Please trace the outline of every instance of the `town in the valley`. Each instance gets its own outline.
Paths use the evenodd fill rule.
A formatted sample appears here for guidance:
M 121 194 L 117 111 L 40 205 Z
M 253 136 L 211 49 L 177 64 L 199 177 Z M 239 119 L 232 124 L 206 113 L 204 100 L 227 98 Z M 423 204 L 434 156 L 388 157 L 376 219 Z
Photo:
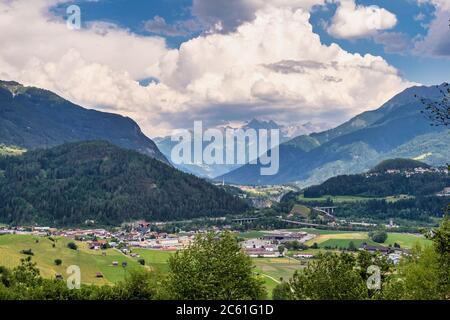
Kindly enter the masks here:
M 215 226 L 193 231 L 184 231 L 179 229 L 174 232 L 167 232 L 157 231 L 161 226 L 165 226 L 169 222 L 149 222 L 141 220 L 130 223 L 125 223 L 119 228 L 110 229 L 100 228 L 87 228 L 63 229 L 41 226 L 31 226 L 0 227 L 0 235 L 8 235 L 44 237 L 60 237 L 86 243 L 89 250 L 101 252 L 106 255 L 105 249 L 114 249 L 132 258 L 140 258 L 138 253 L 133 253 L 134 249 L 145 249 L 172 252 L 185 249 L 194 241 L 196 236 L 209 232 L 218 232 L 226 230 L 236 233 L 243 251 L 251 258 L 286 258 L 302 261 L 314 259 L 314 254 L 308 248 L 318 249 L 317 243 L 313 241 L 321 235 L 312 227 L 319 226 L 311 224 L 311 231 L 307 228 L 303 229 L 259 230 L 253 237 L 251 231 L 246 233 L 250 236 L 241 237 L 244 233 L 233 229 L 231 225 L 226 224 L 219 227 Z M 398 263 L 402 255 L 408 254 L 409 250 L 396 245 L 387 247 L 379 245 L 374 245 L 369 242 L 362 243 L 353 249 L 380 253 L 387 256 L 394 263 Z M 329 222 L 327 227 L 334 227 L 343 222 L 347 225 L 369 228 L 376 228 L 376 224 L 360 222 L 349 222 L 343 220 Z M 233 223 L 244 224 L 253 222 L 259 218 L 241 218 L 232 220 Z M 383 227 L 392 229 L 399 228 L 391 221 Z M 316 208 L 324 212 L 332 212 L 330 208 Z M 227 221 L 223 218 L 215 218 L 216 221 Z M 308 228 L 309 223 L 298 223 Z M 339 249 L 336 247 L 324 247 L 324 249 Z M 87 225 L 95 221 L 86 221 Z M 326 213 L 331 217 L 331 213 Z

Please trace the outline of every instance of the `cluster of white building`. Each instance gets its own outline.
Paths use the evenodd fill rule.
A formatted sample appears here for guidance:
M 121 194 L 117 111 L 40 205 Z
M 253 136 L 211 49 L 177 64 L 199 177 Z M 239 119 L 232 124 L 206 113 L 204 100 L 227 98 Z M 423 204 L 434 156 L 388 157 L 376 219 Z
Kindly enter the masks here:
M 50 233 L 58 229 L 46 227 L 15 227 L 11 228 L 5 227 L 0 227 L 0 235 L 10 234 L 23 235 L 44 236 L 48 236 Z
M 444 167 L 439 168 L 433 167 L 426 168 L 420 167 L 416 167 L 418 168 L 404 169 L 392 169 L 386 170 L 386 172 L 384 173 L 391 174 L 402 174 L 406 176 L 406 177 L 410 177 L 417 174 L 434 173 L 439 173 L 448 174 L 448 169 Z M 366 177 L 375 176 L 377 176 L 381 174 L 378 172 L 371 172 L 365 174 Z
M 245 252 L 251 257 L 259 257 L 274 258 L 282 256 L 278 249 L 278 245 L 275 245 L 272 241 L 260 239 L 251 239 L 245 241 L 241 243 L 241 245 Z
M 284 253 L 279 250 L 280 245 L 287 242 L 294 242 L 303 243 L 314 238 L 316 236 L 313 234 L 309 234 L 305 232 L 272 231 L 274 232 L 269 232 L 258 239 L 250 239 L 242 242 L 241 245 L 245 252 L 251 257 L 255 257 L 274 258 L 284 256 Z
M 162 250 L 178 250 L 183 249 L 189 246 L 192 242 L 194 240 L 195 234 L 166 235 L 167 234 L 161 235 L 160 234 L 152 238 L 146 238 L 139 240 L 126 241 L 126 244 L 131 247 L 137 247 L 149 249 Z

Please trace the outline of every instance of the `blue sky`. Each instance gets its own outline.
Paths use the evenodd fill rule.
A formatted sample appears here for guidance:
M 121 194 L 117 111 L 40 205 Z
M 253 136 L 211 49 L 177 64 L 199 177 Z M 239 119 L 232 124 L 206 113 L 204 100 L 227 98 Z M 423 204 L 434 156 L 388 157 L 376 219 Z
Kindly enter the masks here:
M 194 121 L 204 121 L 205 127 L 241 124 L 253 118 L 271 120 L 287 125 L 315 124 L 327 127 L 335 126 L 362 112 L 378 108 L 395 95 L 414 85 L 431 85 L 449 81 L 450 67 L 450 1 L 446 0 L 154 0 L 36 0 L 0 0 L 0 29 L 9 31 L 0 33 L 0 78 L 48 89 L 82 106 L 103 111 L 118 113 L 136 120 L 146 134 L 152 136 L 165 135 L 178 128 L 192 128 Z M 68 22 L 66 11 L 73 3 L 80 7 L 81 28 L 73 28 Z
M 433 57 L 413 53 L 411 49 L 401 52 L 386 52 L 383 45 L 378 43 L 372 39 L 338 39 L 328 34 L 320 24 L 324 21 L 330 21 L 335 13 L 337 4 L 330 4 L 326 10 L 318 8 L 311 13 L 311 22 L 316 33 L 320 35 L 322 42 L 326 44 L 336 43 L 349 52 L 365 54 L 367 53 L 381 56 L 398 69 L 404 77 L 411 81 L 427 85 L 439 84 L 443 82 L 449 81 L 450 57 Z M 80 6 L 82 10 L 84 23 L 99 21 L 111 22 L 140 35 L 150 35 L 155 34 L 144 29 L 144 22 L 150 20 L 157 16 L 164 18 L 168 25 L 172 25 L 178 22 L 195 19 L 191 12 L 192 0 L 160 0 L 156 1 L 140 0 L 102 0 L 96 1 L 83 0 L 71 2 Z M 357 4 L 366 6 L 375 5 L 386 9 L 395 14 L 398 19 L 397 25 L 388 31 L 402 33 L 412 41 L 415 37 L 424 37 L 427 33 L 427 27 L 435 17 L 436 7 L 431 3 L 426 3 L 419 5 L 415 0 L 357 0 Z M 170 47 L 178 47 L 184 42 L 199 35 L 202 31 L 195 31 L 183 36 L 165 36 L 167 42 Z M 62 8 L 66 8 L 66 3 L 60 6 L 59 14 L 63 14 Z M 424 18 L 418 19 L 419 15 Z M 57 12 L 58 8 L 53 9 Z

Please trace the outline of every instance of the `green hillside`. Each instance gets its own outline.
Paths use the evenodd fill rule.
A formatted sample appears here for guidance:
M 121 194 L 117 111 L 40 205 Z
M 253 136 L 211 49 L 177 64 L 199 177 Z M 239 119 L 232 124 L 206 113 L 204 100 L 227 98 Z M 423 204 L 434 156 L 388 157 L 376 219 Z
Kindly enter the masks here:
M 31 249 L 34 254 L 31 259 L 38 264 L 41 275 L 47 278 L 52 278 L 58 273 L 67 276 L 66 270 L 68 266 L 75 265 L 79 266 L 81 271 L 81 282 L 87 284 L 94 284 L 98 285 L 115 283 L 123 279 L 126 273 L 143 267 L 138 264 L 136 260 L 126 256 L 114 249 L 108 249 L 105 256 L 99 251 L 89 249 L 87 243 L 77 242 L 78 250 L 76 251 L 68 248 L 67 244 L 73 240 L 65 238 L 55 238 L 53 242 L 48 237 L 43 237 L 19 235 L 0 235 L 0 266 L 4 266 L 12 268 L 20 264 L 20 259 L 28 257 L 26 255 L 19 253 L 23 250 Z M 55 266 L 54 259 L 61 259 L 63 263 L 59 266 Z M 127 262 L 128 266 L 125 271 L 121 266 L 121 262 Z M 104 277 L 100 279 L 96 277 L 97 272 L 101 272 Z M 114 267 L 112 261 L 118 261 L 120 266 Z
M 353 196 L 376 197 L 383 197 L 399 195 L 415 195 L 419 196 L 432 195 L 442 190 L 446 187 L 450 185 L 450 178 L 447 173 L 439 172 L 428 172 L 410 175 L 404 174 L 403 171 L 420 167 L 425 168 L 431 167 L 418 161 L 407 159 L 393 159 L 384 161 L 371 170 L 369 175 L 363 174 L 347 175 L 343 175 L 331 178 L 319 185 L 310 187 L 305 189 L 304 194 L 304 198 L 318 198 L 326 195 L 337 196 Z M 400 173 L 387 173 L 388 170 L 400 170 Z
M 47 150 L 30 151 L 19 157 L 0 157 L 0 222 L 16 224 L 26 224 L 37 223 L 57 226 L 80 225 L 86 220 L 92 220 L 101 225 L 116 225 L 126 221 L 139 219 L 156 220 L 169 220 L 243 213 L 247 208 L 247 204 L 235 197 L 201 179 L 181 172 L 165 164 L 134 151 L 119 148 L 107 142 L 95 141 L 67 144 Z

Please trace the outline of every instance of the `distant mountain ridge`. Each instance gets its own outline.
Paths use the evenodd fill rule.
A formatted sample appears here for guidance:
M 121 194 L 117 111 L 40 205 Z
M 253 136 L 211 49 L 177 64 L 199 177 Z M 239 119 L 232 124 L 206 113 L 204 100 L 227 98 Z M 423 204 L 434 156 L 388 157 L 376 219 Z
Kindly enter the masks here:
M 227 125 L 214 128 L 220 130 L 223 132 L 228 129 L 240 129 L 245 130 L 252 129 L 257 131 L 260 130 L 279 130 L 280 134 L 280 143 L 286 142 L 295 137 L 301 134 L 315 132 L 326 125 L 322 123 L 314 124 L 310 122 L 296 126 L 296 125 L 285 126 L 279 124 L 272 120 L 264 120 L 255 118 L 240 126 L 234 127 Z M 200 177 L 213 178 L 217 177 L 232 171 L 242 166 L 241 164 L 215 164 L 211 165 L 203 164 L 174 164 L 174 166 L 181 170 L 195 175 Z M 158 137 L 154 139 L 154 140 L 161 152 L 169 159 L 171 158 L 171 152 L 173 148 L 177 143 L 172 141 L 170 136 Z M 226 143 L 224 143 L 224 148 L 227 148 Z M 206 141 L 204 147 L 208 144 Z
M 0 144 L 19 147 L 27 149 L 48 148 L 69 142 L 91 140 L 105 140 L 122 147 L 138 151 L 158 160 L 169 163 L 153 141 L 144 135 L 138 125 L 132 119 L 115 114 L 89 110 L 72 103 L 49 91 L 33 87 L 27 87 L 12 81 L 0 81 Z
M 431 100 L 440 99 L 440 85 L 432 87 L 412 87 L 395 96 L 378 109 L 362 113 L 343 124 L 333 129 L 318 133 L 300 136 L 280 145 L 280 169 L 277 175 L 271 176 L 260 176 L 258 165 L 246 165 L 216 179 L 235 184 L 274 184 L 297 183 L 300 187 L 320 183 L 335 175 L 357 173 L 369 170 L 382 160 L 399 157 L 419 158 L 424 157 L 421 161 L 434 165 L 444 165 L 450 151 L 450 144 L 447 131 L 442 128 L 432 127 L 427 119 L 421 112 L 424 108 L 419 98 Z

